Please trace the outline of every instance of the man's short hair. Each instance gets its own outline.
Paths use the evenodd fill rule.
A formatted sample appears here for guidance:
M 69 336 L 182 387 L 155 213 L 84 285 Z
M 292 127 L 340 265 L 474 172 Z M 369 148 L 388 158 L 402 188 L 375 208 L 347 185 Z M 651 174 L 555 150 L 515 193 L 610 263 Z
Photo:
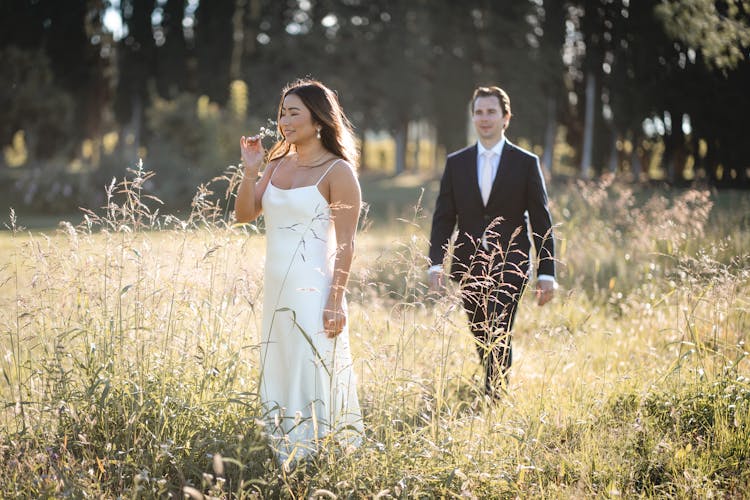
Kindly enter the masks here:
M 509 96 L 504 90 L 496 86 L 483 86 L 476 88 L 472 96 L 471 103 L 471 113 L 474 114 L 474 106 L 477 98 L 482 97 L 489 97 L 494 96 L 498 98 L 504 116 L 510 117 L 512 116 Z

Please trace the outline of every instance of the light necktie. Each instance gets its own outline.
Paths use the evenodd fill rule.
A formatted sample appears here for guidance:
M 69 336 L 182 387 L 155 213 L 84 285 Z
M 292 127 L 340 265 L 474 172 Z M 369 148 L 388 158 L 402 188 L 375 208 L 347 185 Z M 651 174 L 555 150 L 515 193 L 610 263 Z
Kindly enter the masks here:
M 483 152 L 483 161 L 481 171 L 480 186 L 480 190 L 483 202 L 486 207 L 489 199 L 493 181 L 492 176 L 492 171 L 491 160 L 494 153 L 491 151 L 487 151 Z

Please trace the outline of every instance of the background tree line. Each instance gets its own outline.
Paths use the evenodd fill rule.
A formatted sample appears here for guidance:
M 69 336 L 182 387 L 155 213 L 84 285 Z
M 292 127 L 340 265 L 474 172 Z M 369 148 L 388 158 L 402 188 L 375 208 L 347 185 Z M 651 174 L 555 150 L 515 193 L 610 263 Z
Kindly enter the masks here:
M 396 174 L 409 168 L 422 143 L 414 136 L 429 137 L 436 171 L 442 154 L 467 144 L 467 99 L 476 84 L 499 84 L 509 92 L 515 113 L 509 134 L 540 153 L 547 171 L 590 178 L 609 171 L 633 179 L 658 178 L 675 183 L 704 180 L 718 186 L 748 187 L 750 144 L 745 138 L 750 107 L 750 0 L 671 0 L 466 0 L 461 2 L 418 0 L 0 0 L 0 165 L 3 190 L 16 191 L 24 203 L 43 209 L 76 207 L 143 155 L 163 198 L 178 204 L 190 199 L 195 187 L 237 160 L 236 138 L 274 119 L 281 86 L 295 78 L 310 75 L 335 88 L 358 131 L 386 131 L 392 139 Z M 104 16 L 123 22 L 121 32 L 113 33 Z M 366 153 L 363 168 L 378 167 Z M 365 154 L 374 143 L 362 141 Z

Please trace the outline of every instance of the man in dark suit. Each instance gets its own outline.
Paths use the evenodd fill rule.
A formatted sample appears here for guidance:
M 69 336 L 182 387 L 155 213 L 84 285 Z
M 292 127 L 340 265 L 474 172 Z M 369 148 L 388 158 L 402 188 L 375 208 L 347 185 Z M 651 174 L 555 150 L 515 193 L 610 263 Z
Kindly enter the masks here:
M 552 226 L 545 185 L 537 156 L 513 144 L 504 137 L 511 117 L 510 101 L 507 94 L 498 87 L 479 87 L 474 92 L 471 102 L 472 120 L 479 139 L 478 143 L 451 154 L 447 158 L 434 213 L 431 234 L 429 281 L 432 290 L 440 290 L 444 285 L 443 261 L 454 229 L 458 232 L 453 248 L 450 277 L 459 282 L 462 299 L 485 371 L 485 391 L 491 397 L 498 398 L 507 384 L 507 375 L 512 361 L 511 332 L 518 303 L 533 267 L 530 256 L 532 239 L 538 258 L 536 295 L 540 306 L 552 299 L 556 286 Z

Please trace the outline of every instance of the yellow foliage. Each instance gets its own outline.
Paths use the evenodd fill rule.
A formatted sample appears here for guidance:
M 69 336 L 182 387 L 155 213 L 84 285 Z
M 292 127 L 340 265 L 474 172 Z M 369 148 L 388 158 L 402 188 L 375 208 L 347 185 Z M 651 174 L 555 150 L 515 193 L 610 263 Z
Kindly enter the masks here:
M 81 155 L 83 159 L 89 159 L 93 156 L 94 150 L 94 142 L 90 139 L 85 139 L 81 145 Z
M 201 95 L 198 99 L 196 106 L 196 112 L 199 119 L 203 120 L 215 118 L 219 117 L 220 111 L 216 103 L 212 103 L 209 97 L 205 95 Z
M 80 158 L 74 158 L 68 165 L 68 166 L 67 170 L 72 173 L 75 173 L 83 171 L 84 165 Z
M 18 130 L 14 135 L 10 146 L 5 146 L 4 151 L 5 161 L 8 166 L 13 167 L 19 167 L 26 163 L 28 156 L 25 139 L 25 132 L 22 130 Z
M 230 92 L 229 107 L 234 117 L 239 120 L 243 120 L 246 118 L 249 104 L 248 91 L 248 86 L 243 80 L 233 80 L 230 85 Z
M 119 140 L 119 136 L 118 132 L 115 131 L 104 134 L 102 138 L 102 142 L 105 154 L 111 154 L 115 149 Z
M 686 160 L 684 171 L 684 176 L 686 180 L 691 180 L 695 178 L 695 158 L 693 155 L 689 155 Z
M 698 154 L 700 158 L 705 158 L 706 155 L 708 150 L 708 145 L 705 139 L 699 139 L 698 144 Z

